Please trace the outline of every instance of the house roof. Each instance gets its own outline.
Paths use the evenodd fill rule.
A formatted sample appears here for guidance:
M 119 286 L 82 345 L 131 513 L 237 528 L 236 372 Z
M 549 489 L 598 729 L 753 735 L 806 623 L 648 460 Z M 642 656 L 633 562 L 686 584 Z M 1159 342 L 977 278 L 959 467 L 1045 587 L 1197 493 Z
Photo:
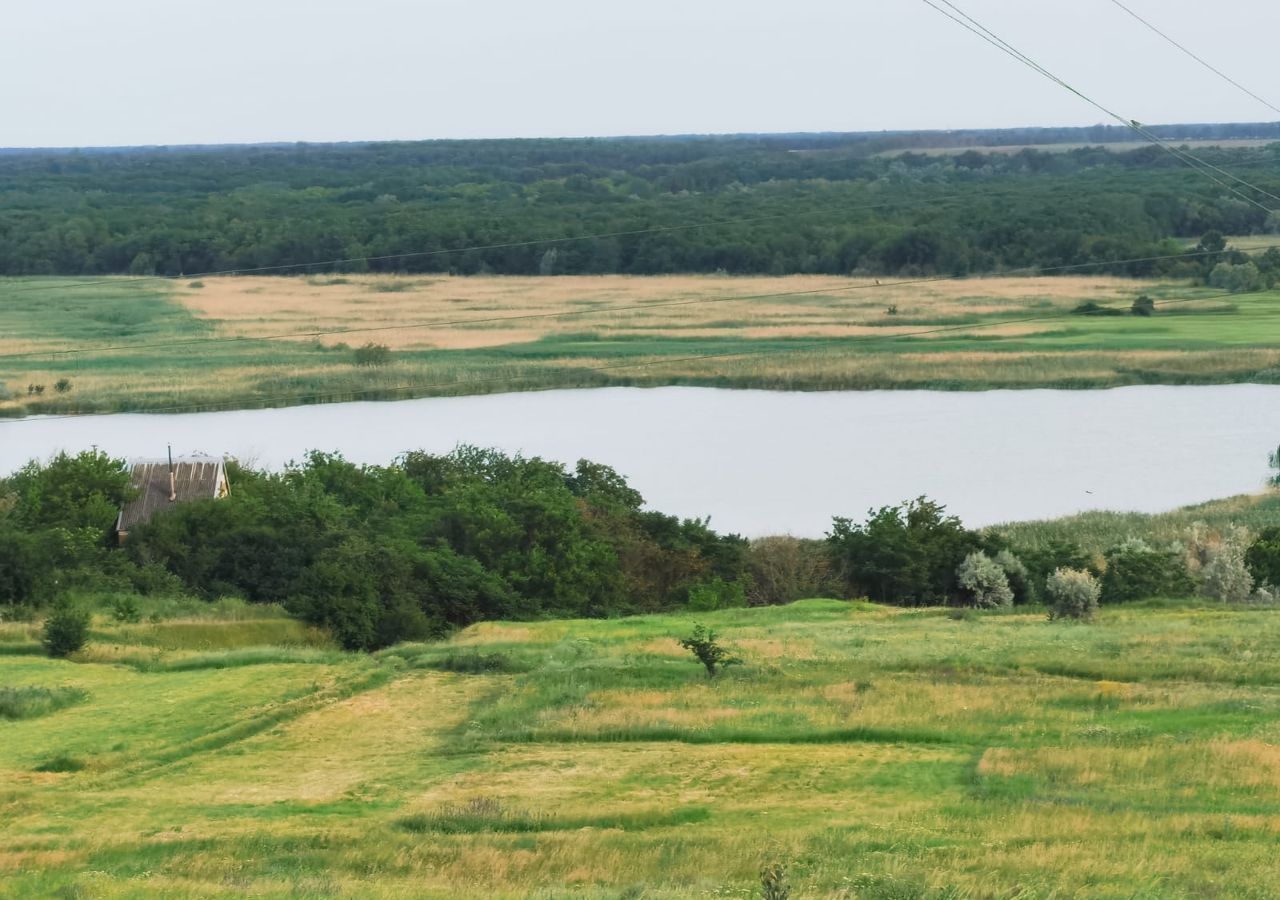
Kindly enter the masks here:
M 117 530 L 127 532 L 137 525 L 148 522 L 155 514 L 178 503 L 201 499 L 211 499 L 219 497 L 219 487 L 226 478 L 222 460 L 211 458 L 184 458 L 174 460 L 173 465 L 176 499 L 170 500 L 169 462 L 165 460 L 134 462 L 131 467 L 130 486 L 139 492 L 137 497 L 124 506 L 118 519 Z

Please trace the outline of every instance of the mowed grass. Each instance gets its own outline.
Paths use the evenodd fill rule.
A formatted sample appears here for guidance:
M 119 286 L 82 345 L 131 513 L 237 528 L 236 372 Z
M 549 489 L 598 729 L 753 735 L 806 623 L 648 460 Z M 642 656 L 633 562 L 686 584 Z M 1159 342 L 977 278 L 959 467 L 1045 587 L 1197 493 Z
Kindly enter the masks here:
M 1041 610 L 952 618 L 941 610 L 902 610 L 816 599 L 778 608 L 586 621 L 479 624 L 439 644 L 403 645 L 370 657 L 287 658 L 298 649 L 292 625 L 278 624 L 279 655 L 227 668 L 148 669 L 99 660 L 91 651 L 64 662 L 30 655 L 0 655 L 0 681 L 14 689 L 81 690 L 81 701 L 34 718 L 0 722 L 0 895 L 123 897 L 757 897 L 762 864 L 787 865 L 794 896 L 855 898 L 1266 897 L 1274 894 L 1280 815 L 1280 616 L 1272 609 L 1158 603 L 1105 611 L 1096 625 L 1049 623 Z M 743 661 L 712 681 L 676 642 L 697 620 L 715 627 Z M 98 623 L 98 643 L 135 641 L 139 627 Z M 204 652 L 245 656 L 250 646 Z
M 349 275 L 330 277 L 223 277 L 198 282 L 113 279 L 87 284 L 69 278 L 0 279 L 0 414 L 242 407 L 579 386 L 687 384 L 784 389 L 1091 387 L 1144 383 L 1213 383 L 1280 380 L 1280 350 L 1272 339 L 1280 322 L 1280 291 L 1223 298 L 1207 288 L 1108 277 L 980 278 L 907 285 L 825 276 L 731 278 L 718 276 L 490 278 Z M 1141 293 L 1169 303 L 1150 318 L 1065 316 L 1083 301 L 1125 308 Z M 372 340 L 393 348 L 389 365 L 358 366 L 352 348 Z M 56 392 L 59 379 L 71 381 L 70 391 Z

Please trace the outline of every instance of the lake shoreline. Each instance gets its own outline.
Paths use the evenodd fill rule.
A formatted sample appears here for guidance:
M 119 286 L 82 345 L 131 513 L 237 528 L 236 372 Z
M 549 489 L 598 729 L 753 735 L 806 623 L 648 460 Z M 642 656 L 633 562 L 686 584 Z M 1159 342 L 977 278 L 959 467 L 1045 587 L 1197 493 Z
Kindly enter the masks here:
M 257 467 L 277 469 L 313 450 L 341 453 L 354 462 L 379 465 L 410 449 L 446 452 L 467 443 L 566 462 L 585 458 L 615 467 L 655 506 L 687 518 L 710 516 L 715 528 L 755 536 L 782 532 L 817 538 L 829 528 L 832 515 L 861 517 L 867 510 L 924 494 L 944 504 L 972 526 L 1057 517 L 1092 510 L 1155 512 L 1262 489 L 1268 455 L 1280 437 L 1270 423 L 1280 422 L 1280 386 L 1236 385 L 1206 387 L 1148 386 L 1089 391 L 896 392 L 773 392 L 681 387 L 569 390 L 166 415 L 144 413 L 27 420 L 0 425 L 0 471 L 11 472 L 33 458 L 97 447 L 113 456 L 161 458 L 171 444 L 175 455 L 229 455 Z

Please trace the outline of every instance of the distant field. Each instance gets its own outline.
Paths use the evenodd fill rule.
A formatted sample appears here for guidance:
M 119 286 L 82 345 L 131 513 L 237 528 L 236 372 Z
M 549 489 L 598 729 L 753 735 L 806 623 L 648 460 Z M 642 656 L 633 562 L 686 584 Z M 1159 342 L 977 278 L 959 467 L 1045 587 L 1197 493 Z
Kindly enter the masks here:
M 444 644 L 398 646 L 373 658 L 341 654 L 279 613 L 237 621 L 192 612 L 142 625 L 97 624 L 91 646 L 69 662 L 41 657 L 31 624 L 0 623 L 0 684 L 17 695 L 60 698 L 0 724 L 0 897 L 260 897 L 661 898 L 758 896 L 761 866 L 784 865 L 795 897 L 937 900 L 964 898 L 1262 898 L 1275 893 L 1275 839 L 1280 828 L 1280 619 L 1275 610 L 1156 603 L 1106 610 L 1096 625 L 1049 623 L 1041 610 L 951 618 L 942 610 L 904 610 L 816 599 L 787 607 L 700 613 L 744 661 L 711 682 L 675 641 L 690 631 L 696 615 L 476 625 Z
M 1280 378 L 1280 292 L 1171 305 L 1150 318 L 1060 316 L 1086 300 L 1124 308 L 1144 292 L 1159 300 L 1207 296 L 1211 289 L 1109 277 L 987 278 L 906 285 L 824 276 L 769 278 L 699 276 L 439 277 L 351 276 L 302 278 L 231 277 L 175 282 L 118 279 L 78 286 L 75 279 L 11 279 L 0 281 L 0 414 L 239 407 L 346 399 L 460 394 L 566 386 L 690 384 L 787 389 L 1094 387 L 1139 383 L 1213 383 Z M 384 343 L 392 352 L 386 365 L 358 366 L 352 349 L 368 342 Z M 379 330 L 272 341 L 270 336 L 351 328 Z M 1048 320 L 1005 323 L 1010 319 L 1044 317 Z

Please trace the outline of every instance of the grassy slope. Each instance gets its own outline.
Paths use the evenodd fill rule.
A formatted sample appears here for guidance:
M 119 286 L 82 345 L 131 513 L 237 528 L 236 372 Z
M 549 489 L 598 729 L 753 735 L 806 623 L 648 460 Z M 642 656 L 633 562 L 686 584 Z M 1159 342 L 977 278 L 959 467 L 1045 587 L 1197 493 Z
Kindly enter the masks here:
M 557 386 L 686 384 L 793 389 L 890 388 L 1096 387 L 1138 383 L 1210 383 L 1276 379 L 1280 353 L 1271 337 L 1280 318 L 1280 292 L 1172 306 L 1152 317 L 1077 317 L 920 337 L 887 338 L 897 332 L 1060 313 L 1087 299 L 1125 307 L 1141 291 L 1163 299 L 1212 294 L 1207 289 L 1112 279 L 999 279 L 839 292 L 850 281 L 834 278 L 736 279 L 694 276 L 666 278 L 426 279 L 352 278 L 210 279 L 203 286 L 123 280 L 73 287 L 74 279 L 10 279 L 0 283 L 0 414 L 161 408 L 192 404 L 221 407 L 336 399 L 484 392 Z M 474 319 L 797 290 L 816 289 L 818 293 L 794 297 L 679 306 L 580 318 L 537 319 L 349 335 L 347 342 L 387 341 L 397 350 L 391 366 L 357 367 L 341 336 L 299 341 L 245 341 L 64 356 L 54 351 L 209 337 L 242 337 L 344 327 Z M 590 367 L 736 352 L 748 355 L 591 372 Z M 56 395 L 52 385 L 62 377 L 73 381 L 70 392 Z M 46 384 L 43 396 L 28 396 L 29 384 Z M 6 360 L 3 355 L 36 350 L 38 356 Z
M 122 627 L 98 625 L 95 650 L 73 662 L 35 656 L 28 626 L 0 626 L 0 680 L 9 686 L 80 687 L 86 698 L 35 718 L 0 723 L 0 896 L 268 896 L 635 897 L 750 896 L 762 862 L 787 862 L 797 897 L 1263 897 L 1274 887 L 1274 845 L 1280 826 L 1280 620 L 1273 610 L 1166 606 L 1108 610 L 1096 626 L 1049 623 L 1038 613 L 953 619 L 936 610 L 895 610 L 831 601 L 809 601 L 784 608 L 704 614 L 746 662 L 711 683 L 672 639 L 691 629 L 691 615 L 474 626 L 447 644 L 401 646 L 372 659 L 337 655 L 291 621 L 266 619 L 238 623 L 244 642 L 288 645 L 255 651 L 215 643 L 191 621 Z M 444 672 L 479 655 L 499 654 L 505 670 L 476 675 Z

